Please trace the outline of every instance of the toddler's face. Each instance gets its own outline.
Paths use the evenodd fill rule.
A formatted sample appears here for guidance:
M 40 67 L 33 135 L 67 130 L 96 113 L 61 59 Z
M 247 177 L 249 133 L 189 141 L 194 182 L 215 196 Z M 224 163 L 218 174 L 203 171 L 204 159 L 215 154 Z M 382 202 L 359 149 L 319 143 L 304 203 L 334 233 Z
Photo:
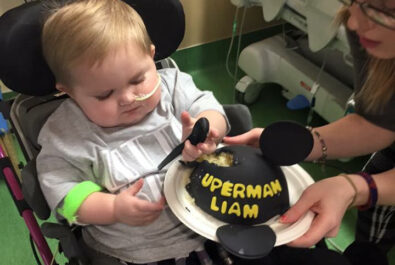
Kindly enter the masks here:
M 151 54 L 146 54 L 134 44 L 131 44 L 117 49 L 106 57 L 101 64 L 97 64 L 89 68 L 87 64 L 80 64 L 72 70 L 72 74 L 74 82 L 73 88 L 65 90 L 76 102 L 90 120 L 101 127 L 111 127 L 131 125 L 139 122 L 156 107 L 160 100 L 161 91 L 160 87 L 147 99 L 140 101 L 136 101 L 136 97 L 151 93 L 160 80 L 158 76 L 153 58 L 155 51 L 153 45 L 151 48 Z
M 391 59 L 395 58 L 395 30 L 387 28 L 373 21 L 363 12 L 358 4 L 354 4 L 349 8 L 350 16 L 347 22 L 347 26 L 352 30 L 356 31 L 356 32 L 360 38 L 361 45 L 365 48 L 368 53 L 377 58 L 384 59 Z M 391 20 L 391 26 L 395 19 L 390 16 L 395 16 L 395 0 L 370 0 L 372 1 L 365 1 L 372 6 L 377 8 L 377 10 L 382 10 L 389 16 L 384 16 L 384 22 L 388 22 L 387 20 Z

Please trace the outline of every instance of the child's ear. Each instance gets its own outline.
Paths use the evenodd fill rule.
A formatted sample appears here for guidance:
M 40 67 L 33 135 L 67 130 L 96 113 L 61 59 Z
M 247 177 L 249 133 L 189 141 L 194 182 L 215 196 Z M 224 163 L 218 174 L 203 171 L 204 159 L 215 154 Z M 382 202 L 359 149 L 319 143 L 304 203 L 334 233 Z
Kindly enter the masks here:
M 155 54 L 155 47 L 152 43 L 150 47 L 151 53 L 151 57 L 154 58 Z
M 61 83 L 56 83 L 56 85 L 55 86 L 58 91 L 63 92 L 69 95 L 70 89 L 66 86 Z

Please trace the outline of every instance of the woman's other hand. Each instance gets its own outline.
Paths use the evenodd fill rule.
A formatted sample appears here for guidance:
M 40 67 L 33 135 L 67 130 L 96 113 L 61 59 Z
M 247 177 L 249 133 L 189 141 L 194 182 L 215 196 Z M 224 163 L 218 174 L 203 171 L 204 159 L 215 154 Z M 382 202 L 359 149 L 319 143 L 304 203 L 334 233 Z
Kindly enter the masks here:
M 246 145 L 259 148 L 259 142 L 260 136 L 263 132 L 263 128 L 254 128 L 249 131 L 243 134 L 231 137 L 227 136 L 223 138 L 223 142 L 226 144 L 233 145 Z
M 324 179 L 315 183 L 308 187 L 302 194 L 298 201 L 280 218 L 280 223 L 287 224 L 293 223 L 305 215 L 309 210 L 316 214 L 309 229 L 304 235 L 288 244 L 289 246 L 296 247 L 310 247 L 314 245 L 324 237 L 335 237 L 339 230 L 342 219 L 355 194 L 354 190 L 345 178 L 340 176 Z

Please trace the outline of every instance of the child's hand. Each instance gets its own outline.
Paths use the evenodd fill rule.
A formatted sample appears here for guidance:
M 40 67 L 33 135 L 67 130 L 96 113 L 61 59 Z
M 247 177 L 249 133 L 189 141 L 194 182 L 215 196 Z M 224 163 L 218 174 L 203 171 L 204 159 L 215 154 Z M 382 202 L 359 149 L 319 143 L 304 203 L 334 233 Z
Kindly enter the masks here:
M 134 196 L 139 192 L 143 185 L 143 179 L 140 179 L 132 185 L 127 189 L 122 191 L 115 197 L 114 204 L 114 211 L 115 219 L 119 222 L 133 226 L 142 226 L 147 225 L 151 223 L 158 218 L 162 211 L 164 206 L 165 200 L 163 196 L 159 201 L 154 203 L 144 200 L 137 198 L 139 197 Z
M 215 151 L 217 146 L 217 142 L 219 142 L 219 134 L 218 130 L 210 126 L 209 132 L 206 140 L 202 143 L 200 143 L 195 146 L 191 144 L 189 140 L 186 140 L 184 148 L 182 152 L 183 160 L 186 161 L 192 161 L 194 160 L 203 154 L 207 154 L 211 153 Z M 190 134 L 197 119 L 191 117 L 188 112 L 184 111 L 181 115 L 181 120 L 183 128 L 183 139 L 187 138 L 189 134 Z

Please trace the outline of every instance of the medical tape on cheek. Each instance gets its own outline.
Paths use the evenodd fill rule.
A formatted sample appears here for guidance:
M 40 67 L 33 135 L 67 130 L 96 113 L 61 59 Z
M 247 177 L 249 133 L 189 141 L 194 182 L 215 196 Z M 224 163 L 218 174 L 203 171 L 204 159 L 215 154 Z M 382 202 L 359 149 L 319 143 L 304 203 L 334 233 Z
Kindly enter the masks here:
M 135 98 L 135 101 L 143 101 L 151 97 L 157 90 L 160 85 L 161 81 L 161 78 L 159 74 L 157 74 L 158 78 L 157 84 L 155 86 L 153 90 L 149 93 L 142 96 L 138 97 Z
M 78 184 L 71 189 L 66 196 L 63 201 L 63 206 L 56 211 L 67 220 L 69 224 L 75 223 L 77 220 L 76 214 L 84 201 L 90 194 L 103 190 L 103 188 L 97 184 L 91 181 L 85 181 Z

